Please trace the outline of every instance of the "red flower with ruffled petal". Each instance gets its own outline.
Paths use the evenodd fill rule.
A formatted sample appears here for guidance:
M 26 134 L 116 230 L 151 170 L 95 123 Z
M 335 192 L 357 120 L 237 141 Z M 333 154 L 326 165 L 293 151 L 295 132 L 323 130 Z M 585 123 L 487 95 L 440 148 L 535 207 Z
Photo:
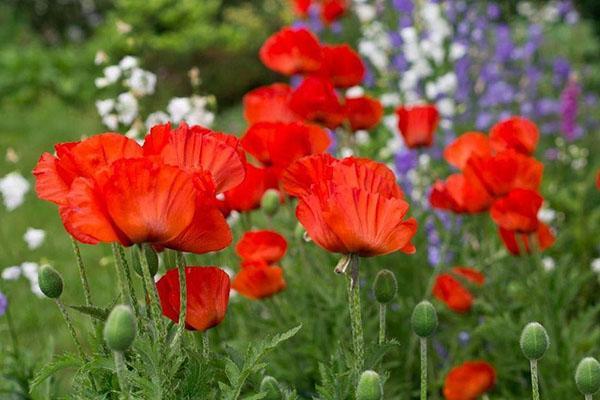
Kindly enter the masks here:
M 409 208 L 395 180 L 393 173 L 384 165 L 370 160 L 351 158 L 339 160 L 327 155 L 316 155 L 303 158 L 290 166 L 283 176 L 284 187 L 288 193 L 299 197 L 296 215 L 314 242 L 328 251 L 345 254 L 355 254 L 365 257 L 387 254 L 397 251 L 402 251 L 409 254 L 415 251 L 411 241 L 417 229 L 417 222 L 412 218 L 404 220 Z
M 283 236 L 274 231 L 264 230 L 254 231 L 245 232 L 243 236 L 237 244 L 235 250 L 239 257 L 244 261 L 264 261 L 269 264 L 276 263 L 285 255 L 287 248 L 287 242 Z
M 290 108 L 298 115 L 303 118 L 323 125 L 331 129 L 338 127 L 344 121 L 344 109 L 332 84 L 327 79 L 311 76 L 304 79 L 293 93 L 290 102 Z
M 433 295 L 438 299 L 446 304 L 449 309 L 458 313 L 465 313 L 471 310 L 473 302 L 472 294 L 456 279 L 451 274 L 441 274 L 437 276 L 433 290 Z
M 303 74 L 317 71 L 321 67 L 322 59 L 322 53 L 320 44 L 317 37 L 311 32 L 304 28 L 294 28 L 286 27 L 269 37 L 262 46 L 259 52 L 259 56 L 264 65 L 272 70 L 285 75 Z
M 282 291 L 286 288 L 286 283 L 283 277 L 283 270 L 277 266 L 270 266 L 264 261 L 250 261 L 242 263 L 241 269 L 233 279 L 232 288 L 243 296 L 252 299 L 261 299 L 270 297 Z
M 485 276 L 479 271 L 473 268 L 467 267 L 457 266 L 452 268 L 452 273 L 462 277 L 475 284 L 481 287 L 485 282 Z
M 292 89 L 289 85 L 281 83 L 274 83 L 274 84 L 257 88 L 247 93 L 243 98 L 244 114 L 245 119 L 250 125 L 259 122 L 293 122 L 301 120 L 290 108 L 289 105 L 292 93 Z
M 335 21 L 344 15 L 348 7 L 347 0 L 322 0 L 321 9 L 321 18 L 327 25 Z
M 444 181 L 436 181 L 430 193 L 429 200 L 432 207 L 452 211 L 456 213 L 477 213 L 487 210 L 491 206 L 493 199 L 486 189 L 477 177 L 473 175 L 466 176 L 462 174 L 452 174 Z
M 346 117 L 350 125 L 351 131 L 364 130 L 369 130 L 378 125 L 383 115 L 383 108 L 380 102 L 377 100 L 368 96 L 361 96 L 363 97 L 351 98 L 346 99 L 345 106 L 344 104 Z
M 446 400 L 475 400 L 488 391 L 495 385 L 496 377 L 496 372 L 492 365 L 483 361 L 469 361 L 453 368 L 448 374 L 445 379 L 443 393 Z
M 233 189 L 229 190 L 224 193 L 224 199 L 228 209 L 243 212 L 251 211 L 260 207 L 260 203 L 263 195 L 268 188 L 277 188 L 277 179 L 273 172 L 267 168 L 257 167 L 247 163 L 246 170 L 246 175 L 244 181 Z
M 407 147 L 411 148 L 428 147 L 432 145 L 435 131 L 440 119 L 438 109 L 433 105 L 426 105 L 404 106 L 399 107 L 396 111 L 398 118 L 398 127 Z
M 528 155 L 532 154 L 535 150 L 539 139 L 539 132 L 537 126 L 531 121 L 522 117 L 511 117 L 496 124 L 491 128 L 490 135 L 490 141 L 492 149 L 496 152 L 500 152 L 509 149 L 511 149 L 523 154 Z
M 491 148 L 488 137 L 484 134 L 479 132 L 466 132 L 458 137 L 450 144 L 446 147 L 443 154 L 446 161 L 450 164 L 462 170 L 466 166 L 469 159 L 473 156 L 486 157 L 491 155 Z
M 543 202 L 543 198 L 535 191 L 527 189 L 514 189 L 506 196 L 494 202 L 491 209 L 491 217 L 498 226 L 504 229 L 524 233 L 530 233 L 537 230 L 538 226 L 538 218 L 537 216 Z
M 534 251 L 543 251 L 552 246 L 556 239 L 549 226 L 541 222 L 538 225 L 537 230 L 529 234 L 520 233 L 518 232 L 499 228 L 499 234 L 505 246 L 512 255 L 520 255 L 524 253 L 531 253 Z
M 185 270 L 187 298 L 186 319 L 186 329 L 190 330 L 205 331 L 221 323 L 226 315 L 230 291 L 230 279 L 226 272 L 216 267 L 209 267 L 187 266 Z M 180 284 L 177 269 L 171 269 L 156 283 L 163 314 L 175 323 L 179 322 L 180 300 Z
M 365 76 L 366 70 L 361 58 L 349 45 L 345 44 L 339 45 L 324 45 L 322 48 L 323 59 L 321 67 L 317 74 L 329 80 L 335 87 L 342 88 L 347 88 L 361 84 Z

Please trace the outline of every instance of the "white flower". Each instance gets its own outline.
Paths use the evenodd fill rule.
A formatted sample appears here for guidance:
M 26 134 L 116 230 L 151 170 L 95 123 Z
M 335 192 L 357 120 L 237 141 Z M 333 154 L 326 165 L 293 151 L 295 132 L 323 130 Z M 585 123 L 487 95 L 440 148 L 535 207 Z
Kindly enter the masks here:
M 118 113 L 118 117 L 119 121 L 126 125 L 130 125 L 134 121 L 138 114 L 139 109 L 137 100 L 133 94 L 129 92 L 126 92 L 119 94 L 115 108 Z
M 95 104 L 99 115 L 103 117 L 103 116 L 107 115 L 110 111 L 112 111 L 115 105 L 115 100 L 113 99 L 106 99 L 102 100 L 98 100 Z
M 369 143 L 371 139 L 370 135 L 369 135 L 368 131 L 363 130 L 359 130 L 354 133 L 355 139 L 357 144 L 360 145 L 365 145 Z
M 119 67 L 123 70 L 127 70 L 132 69 L 138 66 L 138 61 L 136 57 L 130 56 L 128 55 L 123 58 L 119 63 Z
M 100 89 L 108 86 L 111 83 L 104 77 L 98 77 L 100 78 L 96 78 L 94 82 L 95 86 Z
M 376 16 L 376 9 L 374 6 L 367 4 L 356 4 L 355 7 L 355 12 L 360 21 L 364 23 L 364 22 L 368 22 L 373 20 Z
M 1 179 L 0 180 L 0 192 L 3 196 L 4 204 L 8 211 L 12 211 L 21 205 L 24 201 L 25 194 L 30 190 L 30 184 L 23 176 L 16 172 L 11 172 Z
M 103 70 L 104 76 L 108 82 L 108 84 L 116 83 L 121 76 L 121 70 L 118 66 L 114 65 L 106 67 Z
M 437 108 L 438 108 L 441 115 L 450 117 L 454 115 L 455 113 L 455 103 L 453 99 L 449 98 L 442 98 L 444 99 L 440 99 L 437 103 Z
M 547 224 L 551 223 L 556 217 L 556 211 L 549 208 L 541 208 L 538 213 L 538 219 L 542 222 L 546 223 Z
M 108 114 L 108 115 L 102 117 L 102 122 L 108 129 L 112 130 L 116 130 L 118 127 L 119 122 L 118 119 L 117 115 L 113 114 Z
M 104 51 L 98 50 L 95 55 L 94 62 L 97 66 L 98 65 L 105 63 L 108 59 L 108 58 L 107 54 Z
M 356 98 L 364 96 L 364 89 L 360 86 L 354 86 L 346 90 L 346 98 Z
M 592 271 L 593 271 L 596 273 L 600 274 L 600 258 L 595 258 L 597 259 L 592 260 L 591 267 Z
M 39 248 L 43 243 L 47 234 L 44 230 L 29 227 L 23 237 L 24 240 L 27 244 L 29 249 L 32 250 Z
M 167 106 L 167 110 L 171 117 L 171 121 L 175 123 L 179 123 L 191 110 L 192 106 L 189 98 L 172 98 Z
M 155 86 L 157 81 L 156 75 L 148 71 L 138 68 L 134 68 L 131 72 L 130 77 L 124 82 L 127 86 L 140 95 L 146 95 L 153 94 L 155 90 Z
M 549 257 L 544 257 L 542 260 L 542 265 L 545 271 L 549 272 L 553 271 L 556 267 L 556 264 L 553 258 Z
M 437 85 L 439 92 L 448 94 L 455 91 L 458 84 L 458 81 L 455 72 L 448 72 L 437 79 Z
M 7 280 L 16 280 L 21 276 L 22 272 L 21 267 L 19 266 L 13 266 L 6 268 L 3 270 L 1 275 L 2 279 Z
M 236 225 L 240 218 L 240 214 L 238 211 L 232 210 L 229 215 L 226 219 L 228 224 L 232 227 L 235 225 Z
M 431 99 L 435 99 L 439 93 L 437 84 L 435 83 L 431 81 L 427 82 L 425 86 L 425 90 L 427 97 Z
M 342 147 L 340 150 L 340 155 L 342 158 L 349 157 L 354 155 L 354 153 L 352 149 L 347 147 Z
M 466 46 L 463 45 L 459 43 L 452 43 L 450 47 L 450 58 L 453 60 L 457 60 L 461 58 L 466 54 L 467 50 Z
M 399 94 L 395 93 L 385 93 L 381 95 L 380 100 L 383 106 L 385 107 L 396 106 L 400 104 L 401 100 Z
M 37 280 L 38 274 L 39 264 L 34 262 L 23 262 L 21 265 L 21 269 L 24 276 L 31 281 L 33 280 Z
M 145 124 L 148 129 L 149 129 L 153 126 L 160 124 L 168 123 L 170 118 L 168 114 L 162 111 L 156 111 L 158 112 L 151 113 L 147 118 Z

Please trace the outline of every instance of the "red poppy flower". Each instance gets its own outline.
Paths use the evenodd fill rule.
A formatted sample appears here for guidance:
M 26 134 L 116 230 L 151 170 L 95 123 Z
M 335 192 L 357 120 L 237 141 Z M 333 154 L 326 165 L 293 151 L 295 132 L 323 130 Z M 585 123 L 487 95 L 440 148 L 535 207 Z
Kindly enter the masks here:
M 293 122 L 301 120 L 290 108 L 289 105 L 292 93 L 292 89 L 289 85 L 281 83 L 276 83 L 268 86 L 262 86 L 251 91 L 246 94 L 243 99 L 244 113 L 244 117 L 249 124 L 253 124 L 259 122 Z
M 342 88 L 347 88 L 361 84 L 365 76 L 366 70 L 361 58 L 349 45 L 345 44 L 339 45 L 326 45 L 322 46 L 323 61 L 320 69 L 317 73 L 330 81 L 335 87 Z
M 363 97 L 351 98 L 346 99 L 345 106 L 344 104 L 346 117 L 350 124 L 352 131 L 363 130 L 369 130 L 375 127 L 381 119 L 383 115 L 383 108 L 380 102 L 377 100 L 368 96 L 361 96 Z
M 473 302 L 473 298 L 471 294 L 459 281 L 449 274 L 441 274 L 437 276 L 435 284 L 433 288 L 433 295 L 438 299 L 443 302 L 453 311 L 459 313 L 466 313 L 471 309 Z
M 65 205 L 67 201 L 67 196 L 73 182 L 77 177 L 94 178 L 107 170 L 115 161 L 125 158 L 142 157 L 142 149 L 135 141 L 116 133 L 103 133 L 79 142 L 56 144 L 56 156 L 49 153 L 44 153 L 33 171 L 36 181 L 36 191 L 39 198 L 52 202 L 58 205 Z
M 451 211 L 457 213 L 476 213 L 484 211 L 488 209 L 492 203 L 493 199 L 476 176 L 472 175 L 466 176 L 463 174 L 452 174 L 444 181 L 436 181 L 430 193 L 429 200 L 432 207 Z
M 272 296 L 282 291 L 286 288 L 286 283 L 283 277 L 283 270 L 277 266 L 270 266 L 264 261 L 254 261 L 252 262 L 244 262 L 241 269 L 233 279 L 232 288 L 245 297 L 252 299 L 261 299 Z
M 327 25 L 335 21 L 345 14 L 347 7 L 347 0 L 323 0 L 321 7 L 321 18 Z
M 452 272 L 457 275 L 458 275 L 479 286 L 482 286 L 485 282 L 485 276 L 479 271 L 473 268 L 457 266 L 452 268 Z
M 539 139 L 539 132 L 537 126 L 531 121 L 522 117 L 511 117 L 496 124 L 491 128 L 490 135 L 491 148 L 496 152 L 500 152 L 509 149 L 528 155 L 534 152 Z
M 543 202 L 543 198 L 535 191 L 527 189 L 514 189 L 506 196 L 494 202 L 491 209 L 491 216 L 495 223 L 503 229 L 524 233 L 530 233 L 537 230 L 538 224 L 538 212 Z
M 443 393 L 446 400 L 475 400 L 494 386 L 496 379 L 496 372 L 492 365 L 483 361 L 470 361 L 453 368 L 448 374 L 445 379 Z
M 416 232 L 417 224 L 415 218 L 403 219 L 409 208 L 395 180 L 393 173 L 384 165 L 369 160 L 350 158 L 339 160 L 327 155 L 314 155 L 297 161 L 289 167 L 283 177 L 284 188 L 291 194 L 299 197 L 296 215 L 314 242 L 328 251 L 345 254 L 355 254 L 366 257 L 391 253 L 397 251 L 412 253 L 416 250 L 410 241 Z
M 495 197 L 500 197 L 505 195 L 515 188 L 537 190 L 540 186 L 543 170 L 543 164 L 535 159 L 516 152 L 513 150 L 507 150 L 492 156 L 484 157 L 480 157 L 474 156 L 470 158 L 464 171 L 465 175 L 468 179 L 473 176 L 477 177 L 483 184 L 488 192 Z
M 311 76 L 304 79 L 293 93 L 290 102 L 290 107 L 296 114 L 305 119 L 324 125 L 330 129 L 334 129 L 340 125 L 344 119 L 344 110 L 332 84 L 327 79 Z
M 190 330 L 205 331 L 221 323 L 226 315 L 230 291 L 230 280 L 228 274 L 216 267 L 204 267 L 190 266 L 185 268 L 187 298 L 186 319 L 186 329 Z M 180 302 L 180 284 L 177 269 L 171 269 L 156 283 L 163 314 L 175 323 L 179 322 Z
M 260 167 L 256 167 L 247 163 L 246 170 L 246 175 L 244 181 L 233 189 L 229 190 L 224 193 L 225 201 L 229 209 L 244 212 L 250 211 L 259 208 L 262 197 L 265 191 L 270 188 L 275 188 L 277 185 L 277 180 L 269 169 Z
M 546 224 L 539 222 L 537 229 L 535 232 L 528 234 L 521 233 L 514 231 L 499 228 L 499 233 L 504 244 L 511 254 L 515 255 L 519 255 L 524 252 L 531 253 L 534 251 L 543 251 L 552 246 L 555 241 L 555 237 L 550 228 Z
M 282 171 L 294 161 L 305 156 L 324 152 L 329 146 L 331 141 L 327 133 L 320 127 L 297 122 L 291 123 L 264 122 L 252 125 L 243 137 L 241 141 L 243 148 L 264 165 L 273 166 Z
M 308 16 L 308 14 L 310 7 L 312 3 L 312 0 L 291 0 L 293 7 L 295 13 L 300 17 L 304 18 Z
M 287 243 L 284 237 L 275 231 L 263 230 L 258 231 L 253 231 L 245 232 L 243 236 L 237 244 L 235 250 L 239 257 L 245 261 L 264 261 L 269 264 L 276 263 L 284 256 L 287 249 Z
M 484 134 L 479 132 L 466 132 L 458 137 L 450 144 L 446 147 L 443 154 L 446 161 L 450 164 L 462 170 L 466 165 L 471 156 L 487 157 L 491 155 L 491 149 L 488 137 Z
M 317 37 L 307 29 L 303 28 L 294 28 L 286 27 L 269 37 L 262 46 L 259 52 L 259 56 L 264 65 L 272 70 L 285 75 L 303 74 L 317 71 L 321 67 L 322 57 L 321 47 Z
M 398 127 L 407 147 L 411 148 L 428 147 L 432 145 L 435 131 L 439 122 L 439 113 L 437 109 L 434 105 L 418 105 L 414 106 L 401 106 L 396 111 L 398 118 Z

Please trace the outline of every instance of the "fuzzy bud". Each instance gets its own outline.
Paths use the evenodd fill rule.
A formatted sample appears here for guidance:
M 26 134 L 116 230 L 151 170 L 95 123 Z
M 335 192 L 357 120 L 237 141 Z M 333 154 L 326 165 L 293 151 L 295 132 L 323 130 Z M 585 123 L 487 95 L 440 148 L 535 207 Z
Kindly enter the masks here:
M 371 370 L 367 370 L 362 373 L 359 380 L 356 392 L 356 400 L 381 400 L 383 397 L 383 390 L 380 377 L 376 372 Z
M 585 357 L 579 364 L 576 370 L 575 376 L 575 380 L 577 387 L 582 394 L 587 395 L 592 395 L 600 390 L 600 364 L 594 357 Z
M 48 265 L 43 265 L 40 269 L 38 273 L 38 283 L 40 288 L 44 295 L 49 298 L 56 299 L 60 297 L 63 291 L 63 280 L 61 276 L 55 269 Z
M 282 394 L 278 382 L 274 377 L 270 376 L 265 376 L 262 381 L 260 385 L 260 392 L 266 396 L 262 399 L 269 400 L 278 400 L 282 399 Z
M 275 189 L 268 189 L 263 195 L 261 201 L 261 207 L 265 214 L 269 216 L 273 216 L 277 213 L 280 203 L 280 197 L 279 192 Z
M 159 262 L 158 260 L 158 256 L 154 250 L 150 245 L 144 244 L 142 248 L 143 249 L 143 253 L 146 258 L 151 276 L 155 276 L 158 271 Z M 134 251 L 132 259 L 132 265 L 135 272 L 141 277 L 143 277 L 143 274 L 138 252 Z
M 411 319 L 411 325 L 413 330 L 416 335 L 422 338 L 426 338 L 432 336 L 438 325 L 437 313 L 433 305 L 428 301 L 423 301 L 415 306 Z
M 109 315 L 105 323 L 103 335 L 106 343 L 111 350 L 122 352 L 128 349 L 134 340 L 136 335 L 136 321 L 130 307 L 125 305 L 116 305 Z
M 531 322 L 525 326 L 522 332 L 520 340 L 520 346 L 523 353 L 528 360 L 536 360 L 541 359 L 549 347 L 550 341 L 547 333 L 544 327 L 540 324 L 536 322 Z
M 374 282 L 373 289 L 377 302 L 384 304 L 390 303 L 395 297 L 397 293 L 398 288 L 398 284 L 395 275 L 391 270 L 383 269 L 377 273 L 376 277 Z

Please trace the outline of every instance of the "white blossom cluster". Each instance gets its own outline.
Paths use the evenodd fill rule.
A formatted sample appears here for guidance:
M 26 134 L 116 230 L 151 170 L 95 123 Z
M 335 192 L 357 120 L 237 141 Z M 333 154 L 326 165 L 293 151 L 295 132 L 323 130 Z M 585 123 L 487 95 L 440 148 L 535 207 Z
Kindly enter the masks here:
M 26 193 L 30 190 L 30 184 L 22 175 L 17 172 L 12 172 L 0 179 L 0 193 L 2 196 L 4 204 L 7 210 L 11 211 L 19 207 L 24 202 Z
M 22 277 L 23 277 L 29 281 L 32 293 L 41 298 L 44 296 L 39 286 L 38 279 L 38 272 L 41 266 L 35 262 L 23 262 L 22 264 L 8 267 L 2 270 L 1 276 L 3 280 L 10 281 L 15 281 Z
M 561 1 L 553 0 L 540 5 L 530 1 L 521 1 L 517 3 L 517 11 L 521 16 L 525 17 L 534 23 L 542 22 L 551 24 L 558 22 L 561 17 L 561 2 L 563 5 L 565 0 Z M 572 24 L 576 24 L 579 20 L 579 14 L 573 7 L 564 17 L 565 22 Z
M 177 124 L 184 121 L 190 125 L 199 125 L 209 127 L 214 123 L 215 114 L 209 110 L 209 106 L 214 102 L 213 96 L 205 96 L 193 95 L 189 97 L 177 97 L 170 100 L 165 111 L 159 111 L 149 114 L 145 123 L 147 128 L 159 123 L 171 122 Z

